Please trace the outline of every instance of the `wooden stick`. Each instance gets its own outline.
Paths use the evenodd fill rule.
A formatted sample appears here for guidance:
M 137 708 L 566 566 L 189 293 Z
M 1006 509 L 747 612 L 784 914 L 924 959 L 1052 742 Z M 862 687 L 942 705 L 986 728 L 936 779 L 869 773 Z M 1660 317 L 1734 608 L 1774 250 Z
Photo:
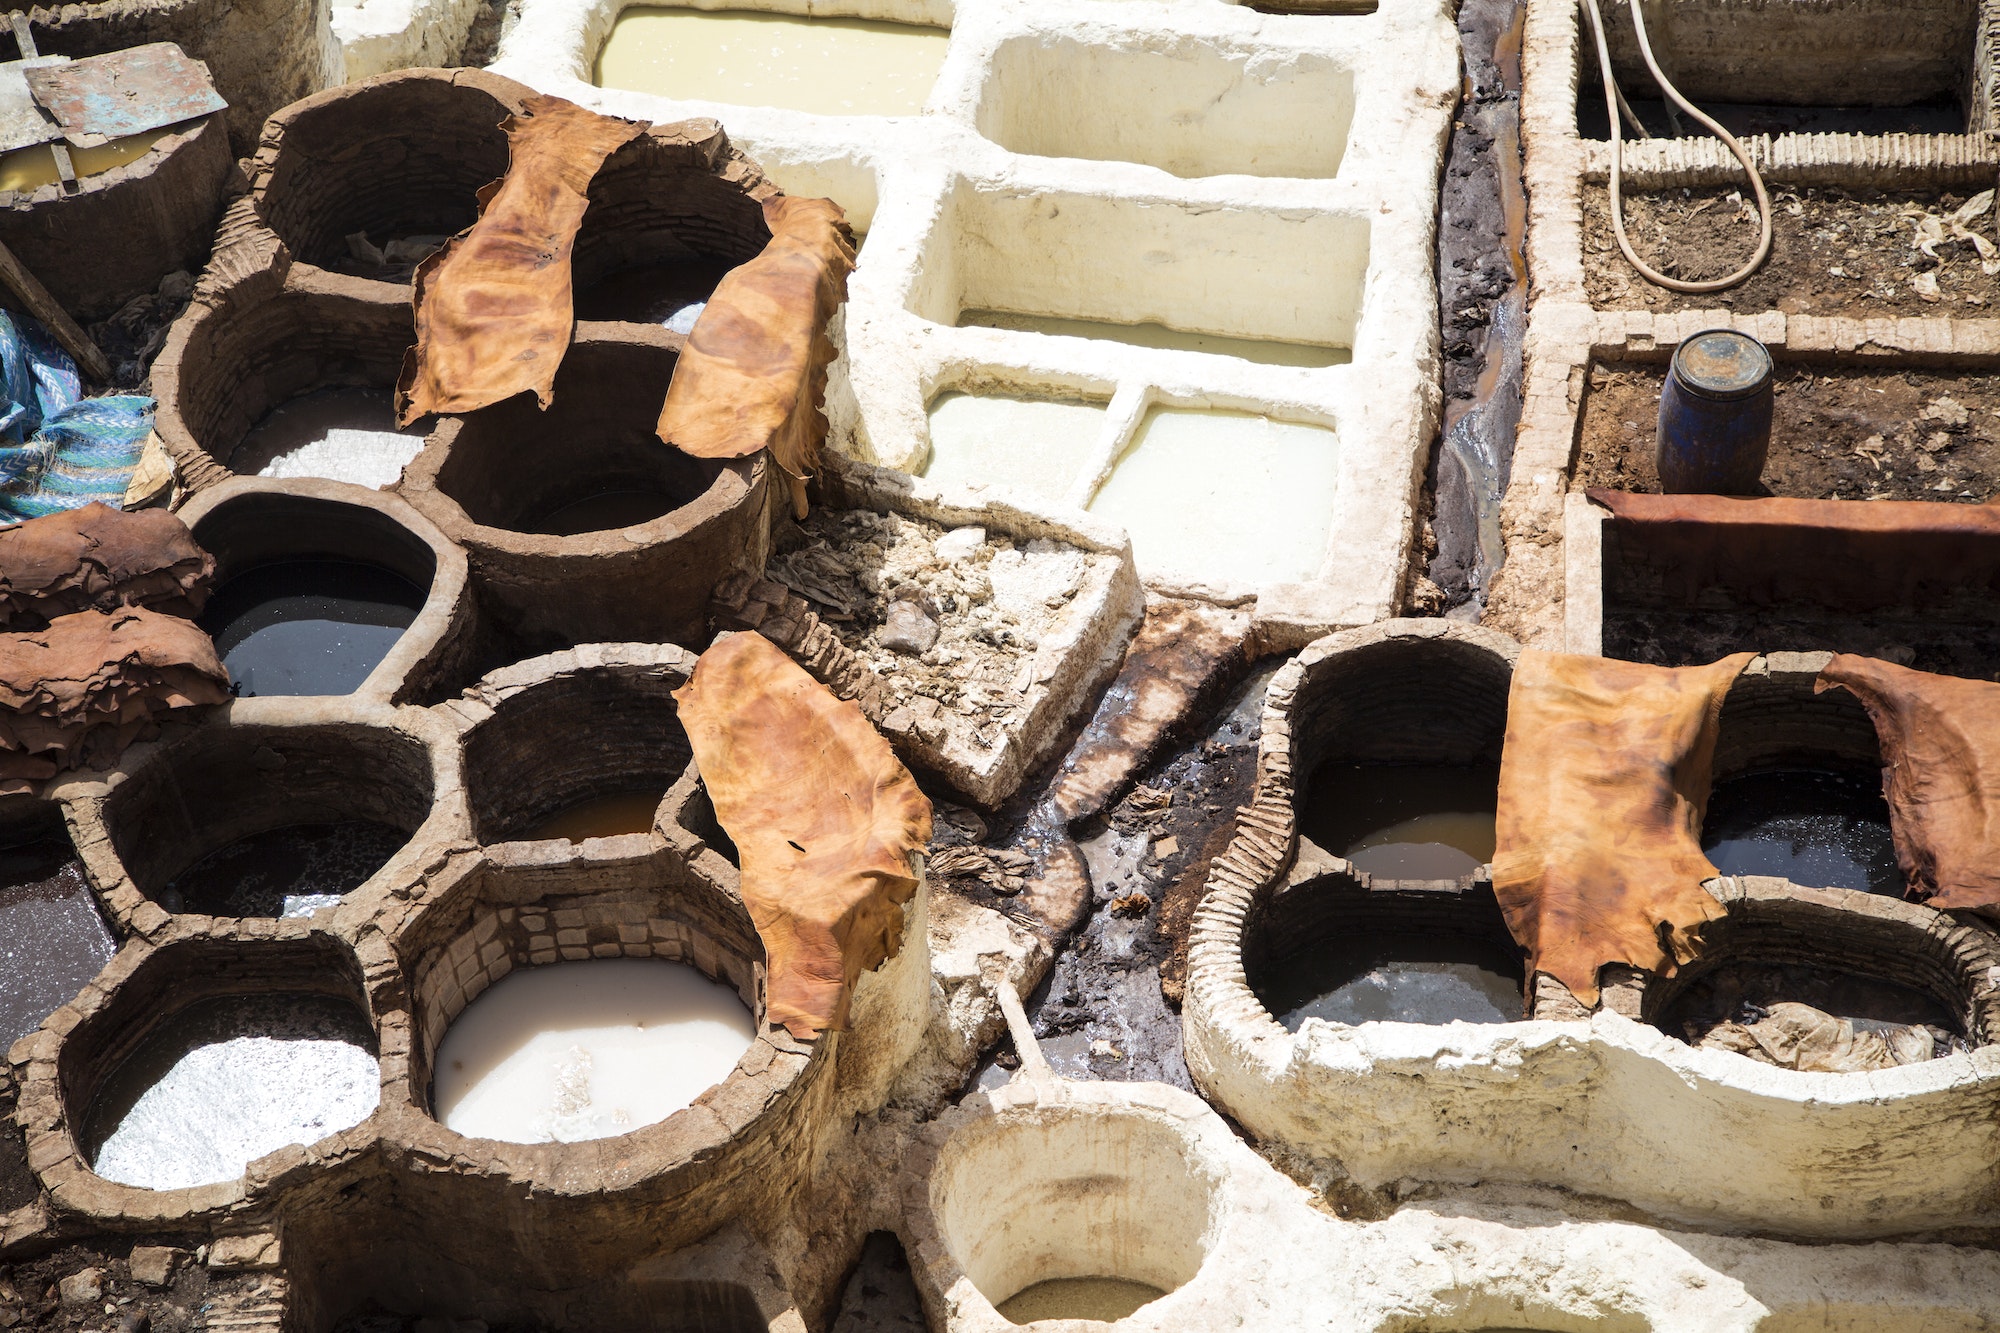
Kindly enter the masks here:
M 17 42 L 19 58 L 23 60 L 36 58 L 39 54 L 30 30 L 27 17 L 24 12 L 17 10 L 9 14 L 10 26 Z
M 110 383 L 112 369 L 103 354 L 86 333 L 68 314 L 4 243 L 0 243 L 0 282 L 26 307 L 26 311 L 47 326 L 54 337 L 77 361 L 87 375 L 99 384 Z

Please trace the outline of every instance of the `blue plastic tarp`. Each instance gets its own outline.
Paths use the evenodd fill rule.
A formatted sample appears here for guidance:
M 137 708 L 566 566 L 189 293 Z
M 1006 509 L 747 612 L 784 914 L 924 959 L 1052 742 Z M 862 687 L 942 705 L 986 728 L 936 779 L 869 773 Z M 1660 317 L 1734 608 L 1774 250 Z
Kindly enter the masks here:
M 38 322 L 27 316 L 0 310 L 0 527 L 97 501 L 119 509 L 153 425 L 155 402 L 149 397 L 125 394 L 83 399 L 76 365 Z

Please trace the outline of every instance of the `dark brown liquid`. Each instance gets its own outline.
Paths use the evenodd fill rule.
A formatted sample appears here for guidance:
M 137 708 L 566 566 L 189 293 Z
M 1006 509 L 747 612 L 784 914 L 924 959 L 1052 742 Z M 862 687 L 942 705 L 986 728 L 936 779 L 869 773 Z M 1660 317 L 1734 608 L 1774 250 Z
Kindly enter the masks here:
M 52 841 L 0 851 L 0 933 L 0 1050 L 36 1029 L 49 1014 L 74 997 L 108 962 L 116 946 L 90 892 L 80 864 L 66 842 Z
M 1523 1017 L 1523 972 L 1517 957 L 1495 943 L 1468 934 L 1368 934 L 1354 941 L 1309 945 L 1289 957 L 1254 969 L 1252 987 L 1267 1009 L 1289 1030 L 1296 1031 L 1309 1016 L 1350 1025 L 1374 1020 L 1438 1024 L 1456 1021 L 1491 1023 L 1517 1021 Z
M 369 820 L 340 823 L 289 826 L 252 835 L 208 854 L 169 883 L 157 896 L 165 910 L 234 917 L 306 916 L 319 907 L 330 906 L 376 873 L 409 839 L 407 832 Z
M 563 839 L 578 843 L 588 838 L 607 837 L 652 832 L 656 812 L 663 795 L 662 791 L 643 789 L 594 797 L 574 804 L 536 822 L 517 836 L 520 841 Z
M 1392 879 L 1456 879 L 1490 862 L 1494 854 L 1498 771 L 1496 765 L 1377 765 L 1327 764 L 1315 771 L 1300 810 L 1300 833 L 1327 852 L 1350 859 L 1360 871 Z
M 545 535 L 570 536 L 602 531 L 613 531 L 653 521 L 678 508 L 678 502 L 669 496 L 650 491 L 618 490 L 588 496 L 555 509 L 534 524 L 534 531 Z

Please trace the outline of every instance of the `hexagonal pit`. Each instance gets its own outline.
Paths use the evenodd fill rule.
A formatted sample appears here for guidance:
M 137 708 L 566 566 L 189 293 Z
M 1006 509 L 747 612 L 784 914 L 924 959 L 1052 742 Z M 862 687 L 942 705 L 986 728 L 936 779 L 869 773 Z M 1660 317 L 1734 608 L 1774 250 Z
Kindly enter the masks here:
M 217 558 L 216 589 L 197 622 L 211 635 L 238 695 L 346 695 L 364 689 L 387 694 L 409 685 L 400 677 L 412 668 L 399 651 L 406 633 L 430 603 L 440 561 L 430 544 L 383 509 L 302 493 L 254 489 L 231 495 L 192 520 L 195 540 Z
M 483 843 L 651 835 L 667 794 L 690 768 L 692 752 L 670 692 L 684 681 L 686 673 L 637 665 L 568 672 L 505 697 L 464 739 L 465 781 L 476 836 Z
M 133 886 L 169 911 L 236 917 L 304 916 L 335 903 L 381 870 L 431 813 L 434 789 L 430 754 L 422 741 L 406 733 L 357 724 L 280 726 L 211 724 L 170 745 L 147 751 L 102 801 L 102 819 Z
M 62 1096 L 82 1156 L 106 1179 L 150 1189 L 175 1189 L 233 1181 L 250 1162 L 289 1143 L 311 1143 L 358 1124 L 374 1110 L 380 1089 L 375 1040 L 357 961 L 345 946 L 326 936 L 232 942 L 206 938 L 175 943 L 153 954 L 67 1036 L 57 1059 Z
M 1892 903 L 1872 911 L 1849 903 L 1876 900 L 1833 889 L 1810 895 L 1748 893 L 1704 929 L 1701 955 L 1670 978 L 1647 982 L 1642 1001 L 1642 1017 L 1668 1035 L 1705 1048 L 1733 1051 L 1782 1067 L 1821 1072 L 1862 1071 L 1915 1063 L 1981 1046 L 2000 1038 L 2000 988 L 1989 973 L 1997 954 L 1992 931 L 1954 924 L 1927 909 Z
M 1182 178 L 1234 174 L 1281 177 L 1333 177 L 1341 163 L 1354 113 L 1354 77 L 1346 66 L 1325 56 L 1292 53 L 1283 62 L 1252 65 L 1253 51 L 1191 40 L 1162 49 L 1040 33 L 1009 38 L 994 51 L 975 117 L 980 134 L 1015 153 L 1151 164 Z
M 34 1031 L 50 1013 L 74 997 L 109 961 L 115 946 L 56 805 L 30 801 L 0 814 L 0 1048 Z
M 539 650 L 590 642 L 660 641 L 696 646 L 706 640 L 706 604 L 716 581 L 739 568 L 760 567 L 767 548 L 765 464 L 761 459 L 709 460 L 693 458 L 657 439 L 657 418 L 678 357 L 670 344 L 583 336 L 571 347 L 556 378 L 554 404 L 544 413 L 526 395 L 442 423 L 409 473 L 404 493 L 451 537 L 465 544 L 482 579 L 482 604 L 504 628 Z
M 1053 1105 L 1009 1115 L 983 1117 L 964 1126 L 943 1146 L 929 1184 L 930 1205 L 949 1254 L 986 1299 L 1015 1324 L 1044 1319 L 1117 1319 L 1193 1280 L 1207 1255 L 1209 1228 L 1217 1206 L 1216 1181 L 1198 1172 L 1183 1131 L 1156 1117 L 1095 1106 Z
M 1825 653 L 1759 660 L 1731 685 L 1722 709 L 1702 837 L 1703 851 L 1722 874 L 1775 876 L 1806 886 L 1843 888 L 1899 897 L 1905 892 L 1883 791 L 1883 763 L 1876 732 L 1861 702 L 1846 691 L 1812 692 Z
M 325 92 L 290 107 L 272 123 L 283 134 L 258 197 L 258 213 L 298 261 L 366 278 L 406 282 L 422 252 L 477 220 L 476 191 L 506 174 L 509 150 L 501 126 L 529 89 L 473 70 L 397 72 Z M 415 254 L 388 264 L 357 257 L 346 238 L 359 232 L 379 251 L 395 242 L 414 243 Z
M 1355 341 L 1369 256 L 1369 222 L 1363 217 L 1329 213 L 1193 206 L 1047 191 L 983 190 L 962 182 L 949 198 L 928 243 L 928 260 L 911 290 L 910 310 L 945 325 L 984 326 L 1232 356 L 1267 364 L 1326 367 L 1348 361 Z M 1266 262 L 1276 252 L 1292 257 L 1283 267 Z
M 376 487 L 392 486 L 421 447 L 430 419 L 399 429 L 392 394 L 405 352 L 416 339 L 407 295 L 370 297 L 350 284 L 328 290 L 270 289 L 270 283 L 243 283 L 215 307 L 199 309 L 185 324 L 159 378 L 163 437 L 238 474 L 277 477 L 319 477 Z
M 762 946 L 741 902 L 697 876 L 630 868 L 614 875 L 546 872 L 489 877 L 483 891 L 428 921 L 415 955 L 417 1057 L 412 1074 L 432 1115 L 448 1129 L 467 1136 L 521 1143 L 572 1142 L 627 1134 L 665 1120 L 729 1078 L 757 1040 L 762 1002 Z

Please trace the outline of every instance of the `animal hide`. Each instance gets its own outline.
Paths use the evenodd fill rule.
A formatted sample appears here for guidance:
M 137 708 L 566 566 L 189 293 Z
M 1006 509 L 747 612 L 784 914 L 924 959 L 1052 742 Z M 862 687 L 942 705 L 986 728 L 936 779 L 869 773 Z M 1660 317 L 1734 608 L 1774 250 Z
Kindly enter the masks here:
M 1543 972 L 1562 982 L 1588 1007 L 1598 1003 L 1600 968 L 1618 962 L 1667 976 L 1699 951 L 1699 928 L 1725 910 L 1701 885 L 1717 873 L 1698 844 L 1720 709 L 1731 682 L 1754 657 L 1745 652 L 1704 667 L 1669 668 L 1531 650 L 1523 652 L 1513 676 L 1498 798 L 1494 887 L 1511 931 L 1527 952 L 1530 973 Z
M 761 635 L 748 631 L 723 637 L 701 655 L 691 680 L 674 695 L 719 823 L 738 849 L 743 898 L 765 946 L 768 966 L 767 1018 L 802 1039 L 845 1027 L 853 985 L 901 947 L 902 908 L 918 888 L 919 860 L 930 838 L 931 808 L 910 774 L 855 704 L 840 700 Z
M 90 608 L 109 610 L 120 606 L 139 605 L 190 617 L 199 612 L 209 593 L 215 560 L 195 543 L 185 523 L 165 509 L 125 512 L 94 503 L 0 529 L 0 625 L 43 624 L 55 617 Z

